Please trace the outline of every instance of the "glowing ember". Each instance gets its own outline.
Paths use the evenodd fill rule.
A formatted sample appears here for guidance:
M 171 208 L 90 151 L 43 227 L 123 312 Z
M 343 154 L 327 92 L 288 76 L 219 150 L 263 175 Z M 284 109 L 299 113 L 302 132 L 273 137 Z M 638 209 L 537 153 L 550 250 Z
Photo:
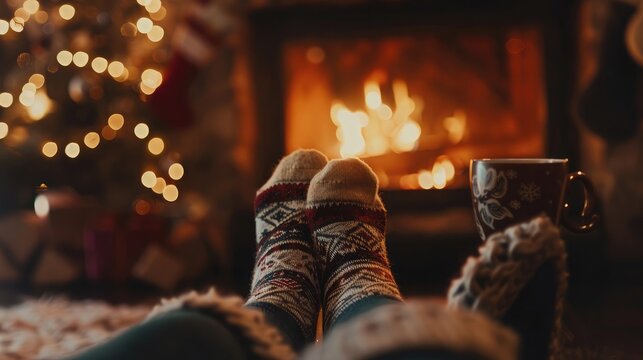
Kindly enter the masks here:
M 430 189 L 434 186 L 433 181 L 433 177 L 431 172 L 427 170 L 423 170 L 418 173 L 418 180 L 419 186 L 423 189 Z
M 431 170 L 421 170 L 416 174 L 403 175 L 400 179 L 400 186 L 406 189 L 410 189 L 419 187 L 426 190 L 434 188 L 437 189 L 443 189 L 455 178 L 455 168 L 453 164 L 446 156 L 442 155 L 437 158 L 434 163 Z M 411 180 L 415 180 L 413 184 L 411 184 Z

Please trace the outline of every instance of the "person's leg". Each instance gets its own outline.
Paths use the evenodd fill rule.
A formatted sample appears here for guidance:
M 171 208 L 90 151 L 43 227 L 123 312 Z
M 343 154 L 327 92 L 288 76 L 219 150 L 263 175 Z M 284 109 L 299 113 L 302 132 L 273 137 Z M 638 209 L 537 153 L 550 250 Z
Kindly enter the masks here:
M 353 304 L 346 307 L 346 309 L 338 315 L 335 321 L 329 325 L 328 330 L 332 329 L 333 327 L 352 320 L 369 311 L 382 306 L 400 303 L 400 300 L 388 296 L 378 295 L 371 295 L 357 301 Z
M 307 213 L 321 269 L 321 282 L 323 289 L 322 303 L 324 315 L 324 329 L 328 330 L 340 323 L 348 321 L 365 312 L 377 307 L 401 301 L 401 295 L 391 272 L 385 245 L 385 233 L 386 212 L 378 194 L 377 178 L 367 165 L 359 159 L 331 160 L 327 166 L 312 179 L 307 198 Z
M 257 245 L 257 252 L 253 279 L 247 306 L 260 309 L 265 315 L 268 322 L 279 328 L 295 350 L 300 349 L 307 343 L 315 340 L 316 324 L 319 307 L 319 287 L 317 262 L 304 209 L 310 179 L 327 164 L 327 158 L 315 150 L 299 150 L 282 159 L 269 180 L 258 192 L 255 201 Z
M 404 303 L 400 302 L 386 306 L 381 306 L 364 313 L 342 324 L 336 324 L 330 332 L 325 335 L 324 342 L 320 345 L 311 347 L 301 356 L 302 360 L 343 359 L 395 360 L 417 360 L 421 359 L 440 360 L 465 360 L 482 359 L 513 360 L 517 358 L 518 338 L 511 330 L 476 312 L 456 309 L 447 309 L 443 304 L 425 300 L 414 300 Z
M 220 358 L 238 360 L 249 358 L 248 349 L 243 347 L 241 339 L 233 333 L 224 322 L 217 320 L 213 317 L 194 310 L 175 310 L 149 320 L 133 327 L 104 343 L 91 348 L 70 358 L 74 360 L 151 359 L 155 360 Z

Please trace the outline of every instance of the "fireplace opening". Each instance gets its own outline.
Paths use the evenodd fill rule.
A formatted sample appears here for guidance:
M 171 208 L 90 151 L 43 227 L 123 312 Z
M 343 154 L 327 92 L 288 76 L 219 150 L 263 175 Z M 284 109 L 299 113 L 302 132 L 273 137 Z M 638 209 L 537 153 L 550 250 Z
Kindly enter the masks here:
M 316 148 L 331 158 L 360 157 L 376 171 L 382 188 L 396 190 L 462 188 L 467 186 L 468 159 L 487 157 L 541 157 L 545 155 L 544 145 L 547 111 L 545 95 L 541 37 L 537 29 L 526 27 L 514 27 L 501 31 L 416 34 L 412 36 L 390 36 L 379 38 L 359 37 L 335 39 L 305 39 L 287 42 L 283 49 L 285 131 L 285 151 L 289 152 L 299 148 Z

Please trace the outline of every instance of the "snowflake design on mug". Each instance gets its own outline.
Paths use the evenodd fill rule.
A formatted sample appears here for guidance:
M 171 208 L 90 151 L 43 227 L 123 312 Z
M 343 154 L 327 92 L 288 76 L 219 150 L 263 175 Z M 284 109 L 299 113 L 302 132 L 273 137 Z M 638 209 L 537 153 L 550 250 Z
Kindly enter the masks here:
M 527 184 L 523 183 L 520 185 L 519 194 L 520 198 L 524 201 L 533 202 L 537 200 L 541 197 L 541 190 L 539 186 L 532 182 Z
M 497 220 L 501 220 L 505 218 L 513 218 L 511 211 L 505 207 L 498 201 L 507 194 L 508 181 L 505 175 L 502 171 L 499 173 L 494 169 L 491 168 L 487 170 L 480 168 L 477 174 L 472 177 L 472 191 L 477 203 L 477 207 L 480 218 L 480 220 L 490 228 L 495 230 L 494 223 Z
M 512 180 L 516 179 L 518 177 L 517 172 L 518 171 L 512 170 L 507 170 L 507 172 L 506 173 L 508 178 Z

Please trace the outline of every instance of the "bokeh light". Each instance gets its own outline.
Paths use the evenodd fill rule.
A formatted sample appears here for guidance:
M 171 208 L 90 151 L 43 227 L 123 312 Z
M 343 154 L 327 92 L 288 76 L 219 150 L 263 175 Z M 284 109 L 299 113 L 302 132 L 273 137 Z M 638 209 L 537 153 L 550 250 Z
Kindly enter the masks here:
M 156 178 L 157 178 L 154 172 L 152 171 L 147 171 L 142 174 L 141 178 L 141 182 L 144 186 L 148 188 L 152 188 L 156 183 Z
M 56 58 L 57 58 L 58 63 L 63 66 L 66 66 L 70 65 L 73 60 L 73 57 L 72 53 L 66 50 L 63 50 L 58 53 Z
M 162 40 L 164 36 L 164 29 L 160 26 L 156 25 L 155 24 L 147 35 L 148 39 L 153 42 L 158 42 Z
M 96 132 L 90 132 L 85 135 L 84 139 L 84 143 L 88 148 L 92 149 L 96 148 L 99 145 L 100 141 L 100 135 Z
M 58 152 L 58 148 L 57 144 L 51 141 L 49 141 L 44 144 L 42 148 L 42 152 L 45 156 L 50 158 L 55 156 Z
M 150 13 L 155 13 L 159 11 L 162 7 L 162 3 L 161 0 L 151 0 L 146 6 L 145 4 L 145 9 Z
M 107 69 L 109 74 L 113 77 L 116 78 L 122 75 L 124 71 L 125 67 L 123 63 L 119 61 L 114 61 L 109 64 Z
M 167 14 L 167 11 L 165 7 L 161 6 L 158 11 L 151 13 L 150 14 L 151 19 L 155 20 L 156 21 L 160 21 L 164 19 Z
M 9 28 L 9 22 L 8 22 L 5 20 L 0 19 L 0 35 L 4 35 L 8 32 Z
M 73 142 L 70 143 L 65 146 L 65 154 L 70 158 L 75 158 L 79 155 L 80 151 L 80 147 L 77 143 Z
M 45 11 L 41 10 L 37 12 L 34 17 L 37 23 L 41 24 L 45 24 L 48 20 L 49 18 L 49 14 Z
M 164 143 L 162 139 L 157 137 L 151 139 L 148 143 L 148 149 L 150 153 L 154 155 L 158 155 L 162 153 L 164 149 Z
M 157 177 L 156 181 L 153 187 L 152 186 L 152 191 L 158 194 L 162 194 L 166 186 L 166 181 L 161 177 Z
M 40 90 L 35 93 L 31 105 L 27 109 L 27 113 L 32 120 L 37 121 L 41 120 L 44 116 L 48 114 L 52 106 L 52 102 L 44 90 Z
M 108 119 L 108 126 L 114 130 L 118 130 L 122 128 L 124 124 L 124 119 L 123 115 L 116 113 L 111 115 Z
M 84 67 L 88 63 L 89 59 L 88 53 L 81 51 L 77 52 L 73 55 L 73 62 L 76 66 L 80 67 Z
M 134 128 L 134 133 L 137 138 L 142 139 L 146 138 L 149 134 L 149 126 L 144 123 L 138 123 Z
M 41 74 L 36 73 L 29 77 L 29 83 L 34 84 L 34 85 L 37 89 L 41 88 L 44 84 L 45 83 L 45 79 L 43 75 Z
M 141 75 L 141 81 L 147 86 L 153 88 L 157 88 L 161 84 L 163 79 L 162 75 L 158 70 L 152 69 L 145 69 Z
M 23 4 L 23 8 L 30 14 L 32 15 L 38 12 L 39 8 L 40 5 L 38 1 L 34 0 L 26 0 Z
M 177 200 L 179 195 L 178 188 L 174 185 L 167 185 L 163 190 L 162 194 L 164 199 L 170 202 L 172 202 Z
M 130 22 L 127 22 L 122 25 L 120 29 L 121 35 L 125 36 L 126 37 L 133 37 L 137 35 L 137 30 L 138 32 L 136 25 Z
M 9 129 L 8 125 L 4 122 L 0 122 L 0 139 L 2 139 L 6 137 L 8 135 Z
M 5 92 L 1 93 L 0 94 L 0 106 L 6 108 L 10 107 L 12 105 L 13 101 L 13 95 L 9 93 Z
M 137 28 L 139 32 L 145 34 L 149 33 L 152 29 L 154 25 L 151 19 L 150 19 L 146 17 L 142 17 L 137 20 L 136 25 Z
M 50 209 L 50 205 L 46 195 L 42 194 L 40 194 L 35 198 L 34 205 L 34 211 L 37 216 L 41 218 L 44 218 L 48 216 Z
M 179 163 L 173 163 L 168 169 L 168 173 L 170 177 L 174 180 L 178 180 L 182 178 L 184 174 L 184 170 L 183 166 Z
M 104 126 L 101 131 L 101 135 L 104 139 L 109 140 L 113 140 L 115 137 L 116 139 L 117 131 L 108 126 Z
M 97 57 L 92 60 L 91 65 L 92 69 L 97 73 L 104 73 L 108 66 L 108 62 L 105 58 L 101 57 Z
M 12 18 L 9 23 L 10 28 L 15 32 L 22 32 L 24 28 L 24 20 L 16 17 L 17 18 Z
M 75 8 L 71 5 L 67 4 L 63 4 L 65 5 L 60 6 L 59 11 L 60 17 L 66 20 L 69 20 L 73 18 L 75 14 Z
M 35 92 L 25 91 L 23 91 L 19 96 L 19 102 L 23 105 L 27 107 L 32 106 L 35 100 Z
M 151 209 L 151 204 L 147 201 L 142 199 L 137 201 L 136 200 L 134 207 L 135 212 L 139 215 L 146 215 L 149 213 Z

